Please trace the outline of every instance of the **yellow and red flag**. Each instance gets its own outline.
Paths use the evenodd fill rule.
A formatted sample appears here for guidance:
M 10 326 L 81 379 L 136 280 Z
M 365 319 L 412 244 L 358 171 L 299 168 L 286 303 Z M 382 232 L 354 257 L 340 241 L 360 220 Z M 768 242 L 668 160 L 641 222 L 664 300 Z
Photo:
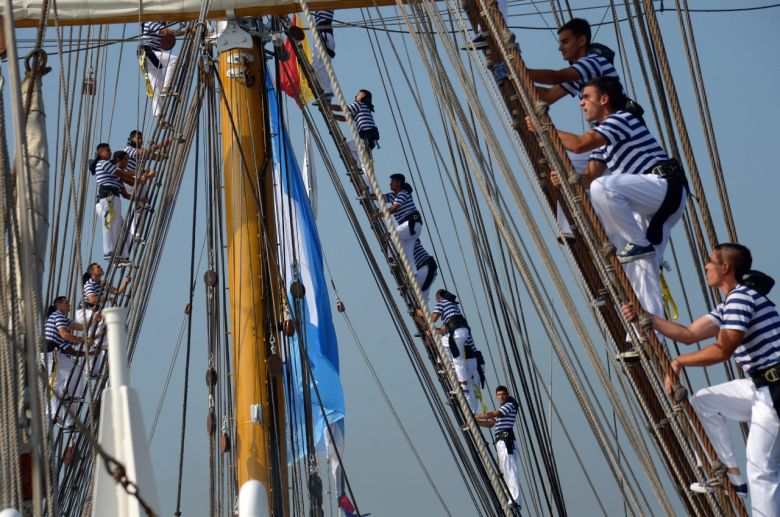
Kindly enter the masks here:
M 285 46 L 289 53 L 290 57 L 287 61 L 280 64 L 280 70 L 279 85 L 280 89 L 295 100 L 299 107 L 310 102 L 314 99 L 314 95 L 309 86 L 302 71 L 292 47 L 293 43 L 288 35 Z M 306 59 L 311 63 L 311 50 L 307 35 L 301 42 Z M 291 23 L 295 26 L 303 28 L 300 16 L 294 15 Z

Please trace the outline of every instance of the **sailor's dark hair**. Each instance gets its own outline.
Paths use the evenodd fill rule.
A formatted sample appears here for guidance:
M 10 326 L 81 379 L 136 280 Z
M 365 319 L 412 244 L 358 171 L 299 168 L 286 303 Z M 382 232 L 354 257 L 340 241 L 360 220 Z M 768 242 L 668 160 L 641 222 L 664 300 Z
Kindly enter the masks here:
M 580 18 L 573 18 L 558 29 L 558 34 L 568 29 L 574 36 L 586 36 L 586 45 L 591 44 L 591 27 L 588 21 Z
M 47 318 L 57 310 L 57 305 L 65 301 L 67 301 L 67 297 L 62 295 L 55 298 L 52 303 L 47 309 L 45 315 Z
M 128 157 L 128 152 L 121 150 L 120 150 L 113 152 L 112 163 L 116 164 L 118 161 Z
M 738 281 L 741 281 L 746 273 L 752 268 L 752 255 L 750 251 L 746 246 L 736 243 L 720 243 L 713 248 L 717 251 L 721 259 L 731 265 L 734 271 L 735 276 Z
M 439 289 L 436 293 L 437 296 L 442 298 L 450 302 L 457 302 L 457 296 L 450 292 L 445 289 Z
M 644 112 L 640 105 L 626 96 L 622 85 L 617 77 L 603 76 L 594 79 L 588 82 L 584 87 L 594 87 L 602 94 L 608 96 L 610 107 L 615 111 L 626 111 L 638 118 L 644 124 L 643 116 Z
M 404 175 L 400 173 L 395 173 L 390 175 L 390 180 L 393 181 L 400 181 L 400 182 L 405 184 L 406 180 Z
M 358 90 L 364 94 L 364 98 L 360 101 L 364 104 L 368 106 L 371 112 L 374 112 L 374 106 L 372 102 L 372 94 L 370 91 L 365 89 Z
M 92 262 L 88 267 L 85 273 L 83 273 L 82 278 L 82 285 L 86 283 L 91 277 L 93 268 L 99 265 L 97 262 Z
M 107 143 L 101 143 L 97 145 L 96 150 L 95 157 L 88 162 L 88 167 L 92 175 L 96 175 L 96 169 L 97 163 L 100 159 L 99 154 L 101 150 L 106 148 L 110 149 L 110 145 Z
M 139 136 L 143 136 L 142 132 L 141 131 L 136 129 L 137 130 L 132 130 L 129 135 L 127 142 L 127 145 L 133 147 L 137 147 L 136 143 L 132 140 L 136 137 Z
M 503 385 L 500 385 L 496 387 L 495 392 L 497 393 L 501 391 L 505 392 L 505 393 L 509 394 L 508 388 L 507 387 Z

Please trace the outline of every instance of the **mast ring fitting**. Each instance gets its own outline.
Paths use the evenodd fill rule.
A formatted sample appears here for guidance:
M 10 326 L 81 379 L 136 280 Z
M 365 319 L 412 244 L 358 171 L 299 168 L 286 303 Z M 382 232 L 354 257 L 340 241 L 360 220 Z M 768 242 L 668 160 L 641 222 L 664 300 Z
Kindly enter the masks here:
M 688 392 L 685 386 L 678 385 L 673 388 L 672 398 L 676 402 L 682 402 L 688 398 Z

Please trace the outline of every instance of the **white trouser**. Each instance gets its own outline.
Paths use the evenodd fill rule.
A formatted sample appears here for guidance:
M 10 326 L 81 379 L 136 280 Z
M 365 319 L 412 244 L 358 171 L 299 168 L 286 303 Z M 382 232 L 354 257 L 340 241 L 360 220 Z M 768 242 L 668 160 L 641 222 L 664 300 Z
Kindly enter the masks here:
M 739 379 L 699 390 L 690 402 L 699 418 L 721 462 L 730 468 L 737 467 L 737 461 L 732 446 L 727 419 L 739 422 L 749 422 L 750 426 L 746 446 L 746 472 L 748 481 L 753 517 L 780 517 L 780 441 L 778 437 L 780 429 L 780 421 L 767 387 L 756 389 L 751 379 Z
M 102 336 L 105 332 L 105 324 L 103 320 L 92 319 L 94 311 L 91 309 L 82 308 L 77 310 L 74 320 L 77 323 L 85 326 L 92 321 L 91 329 L 87 332 L 85 330 L 84 335 L 91 336 Z M 95 376 L 99 375 L 104 358 L 102 351 L 96 354 L 87 356 L 86 361 L 87 366 L 86 370 L 90 375 Z M 80 392 L 79 396 L 84 396 Z
M 416 280 L 418 284 L 421 288 L 423 299 L 426 305 L 428 304 L 429 294 L 433 281 L 429 284 L 428 288 L 423 290 L 422 286 L 426 279 L 428 275 L 429 269 L 429 265 L 425 263 L 421 268 L 417 269 L 416 276 Z M 438 272 L 434 273 L 434 278 L 438 276 Z
M 415 242 L 420 236 L 422 228 L 422 223 L 418 222 L 414 222 L 414 233 L 413 235 L 410 226 L 410 221 L 407 221 L 397 226 L 397 230 L 403 251 L 409 261 L 412 271 L 417 275 L 417 270 L 414 258 L 414 250 Z
M 567 153 L 576 173 L 581 176 L 586 170 L 589 160 L 591 152 L 575 153 L 566 151 Z M 558 202 L 556 208 L 557 221 L 562 234 L 567 237 L 573 237 L 573 230 L 570 223 L 564 213 L 560 202 Z M 562 176 L 562 180 L 566 180 L 566 178 Z
M 654 174 L 614 174 L 599 177 L 591 184 L 590 191 L 592 203 L 610 240 L 620 252 L 630 242 L 643 247 L 650 244 L 645 235 L 649 222 L 660 206 L 665 196 L 667 188 L 667 181 Z M 677 211 L 670 216 L 664 224 L 662 241 L 655 248 L 656 256 L 623 264 L 623 268 L 643 308 L 652 314 L 663 317 L 664 313 L 660 282 L 660 264 L 672 229 L 684 214 L 686 193 L 684 193 Z
M 148 198 L 151 185 L 152 184 L 147 182 L 146 184 L 142 184 L 138 183 L 135 187 L 127 187 L 128 192 L 134 195 L 136 201 L 132 213 L 130 229 L 130 239 L 137 238 L 143 238 L 144 224 L 146 218 L 145 215 L 147 212 L 144 208 L 145 205 L 139 203 L 138 199 Z
M 347 145 L 350 150 L 353 157 L 359 167 L 363 167 L 361 163 L 358 149 L 356 144 L 354 140 L 348 140 Z M 369 148 L 368 144 L 364 139 L 364 143 L 367 153 L 368 151 L 369 160 L 373 160 L 372 153 L 371 149 Z
M 104 258 L 109 259 L 113 256 L 122 232 L 123 226 L 123 222 L 121 201 L 119 196 L 113 195 L 100 199 L 96 206 L 96 211 L 100 221 L 103 237 L 103 248 Z M 129 254 L 129 239 L 126 239 L 124 245 L 119 248 L 117 252 L 118 257 L 127 258 Z
M 311 43 L 312 59 L 312 65 L 318 82 L 324 92 L 332 94 L 332 86 L 329 78 L 326 72 L 325 66 L 323 61 L 315 47 L 313 39 Z M 325 47 L 331 51 L 335 51 L 335 40 L 332 34 L 328 33 L 323 33 L 322 37 L 325 43 Z M 315 38 L 321 37 L 315 32 L 312 37 Z
M 480 379 L 477 371 L 478 367 L 477 360 L 476 358 L 466 359 L 466 372 L 468 379 L 469 391 L 467 395 L 467 399 L 470 407 L 473 413 L 477 413 L 479 410 L 479 401 L 477 395 L 481 390 L 480 385 Z
M 153 93 L 152 100 L 152 108 L 155 118 L 161 114 L 163 102 L 161 100 L 161 93 L 168 90 L 173 79 L 176 65 L 178 57 L 166 51 L 153 51 L 160 63 L 160 68 L 158 68 L 151 63 L 147 57 L 146 62 L 146 68 Z
M 463 327 L 455 330 L 452 334 L 444 334 L 442 337 L 442 345 L 452 361 L 458 380 L 464 388 L 464 393 L 468 388 L 468 381 L 469 379 L 466 366 L 465 355 L 465 350 L 464 346 L 470 335 L 469 328 Z M 457 358 L 452 357 L 449 346 L 451 338 L 459 353 Z
M 41 353 L 40 357 L 48 372 L 49 386 L 54 388 L 49 400 L 49 415 L 51 419 L 67 427 L 73 425 L 73 420 L 66 408 L 70 407 L 75 413 L 77 406 L 68 401 L 60 399 L 74 397 L 83 397 L 85 390 L 85 382 L 81 364 L 75 363 L 68 354 L 57 351 L 48 353 Z
M 499 466 L 509 490 L 513 500 L 522 508 L 523 500 L 521 492 L 519 463 L 518 459 L 517 442 L 511 455 L 507 453 L 507 449 L 504 441 L 498 440 L 496 446 Z

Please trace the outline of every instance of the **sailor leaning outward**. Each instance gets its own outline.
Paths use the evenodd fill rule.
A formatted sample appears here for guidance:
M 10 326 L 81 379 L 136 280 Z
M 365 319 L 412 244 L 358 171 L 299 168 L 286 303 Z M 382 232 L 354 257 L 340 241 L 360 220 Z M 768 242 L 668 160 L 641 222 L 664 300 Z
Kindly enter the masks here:
M 501 385 L 496 388 L 496 397 L 500 405 L 498 410 L 484 413 L 476 414 L 475 418 L 480 426 L 494 428 L 494 434 L 499 466 L 511 495 L 510 505 L 515 505 L 522 509 L 523 500 L 521 492 L 519 463 L 514 432 L 514 424 L 520 407 L 514 398 L 509 395 L 508 389 Z
M 429 298 L 430 288 L 438 273 L 438 267 L 435 260 L 425 249 L 418 238 L 414 241 L 413 256 L 414 265 L 416 268 L 416 280 L 421 290 L 426 306 Z
M 104 273 L 102 266 L 98 263 L 93 262 L 88 267 L 86 272 L 82 275 L 83 297 L 84 303 L 89 304 L 90 308 L 99 305 L 104 301 L 102 297 L 104 289 L 103 279 Z M 128 274 L 124 279 L 119 288 L 108 288 L 113 294 L 123 294 L 132 279 Z
M 720 290 L 725 300 L 712 311 L 686 327 L 655 316 L 651 317 L 656 331 L 678 342 L 692 344 L 710 338 L 716 338 L 715 342 L 695 352 L 679 356 L 670 363 L 674 375 L 665 378 L 666 391 L 670 393 L 684 367 L 703 367 L 728 361 L 732 356 L 748 378 L 735 380 L 699 390 L 690 400 L 721 462 L 729 468 L 728 477 L 738 494 L 744 496 L 749 488 L 753 516 L 780 516 L 780 349 L 780 316 L 775 306 L 766 296 L 771 286 L 752 285 L 746 275 L 752 264 L 751 252 L 743 245 L 728 243 L 715 246 L 705 267 L 708 284 Z M 747 488 L 733 450 L 727 420 L 750 423 L 746 444 Z M 634 307 L 625 304 L 622 311 L 630 321 L 636 317 Z M 696 492 L 709 491 L 712 487 L 696 483 L 690 487 Z
M 95 159 L 90 161 L 90 171 L 95 176 L 97 187 L 96 212 L 102 224 L 104 259 L 109 260 L 115 259 L 115 249 L 117 261 L 125 263 L 128 259 L 130 241 L 126 238 L 123 243 L 119 243 L 123 226 L 122 207 L 119 196 L 130 198 L 123 185 L 123 181 L 131 181 L 127 178 L 123 178 L 122 173 L 111 160 L 111 147 L 106 143 L 102 143 L 97 146 Z
M 380 138 L 378 129 L 374 121 L 373 113 L 374 109 L 371 92 L 362 88 L 356 95 L 354 102 L 346 106 L 356 126 L 358 134 L 363 141 L 368 151 L 369 157 L 371 157 L 371 151 L 376 147 Z M 360 160 L 357 146 L 353 139 L 347 142 L 356 162 L 360 165 Z M 332 104 L 330 107 L 334 111 L 341 111 L 341 106 Z M 342 115 L 335 115 L 336 120 L 346 121 L 346 117 Z
M 144 143 L 142 131 L 132 130 L 129 135 L 124 151 L 128 156 L 128 170 L 134 174 L 137 181 L 133 187 L 128 188 L 129 193 L 140 199 L 149 197 L 151 184 L 147 179 L 156 177 L 156 171 L 147 168 L 148 163 L 153 160 L 161 160 L 167 158 L 167 154 L 163 149 L 171 145 L 170 140 L 166 140 L 161 143 L 152 145 L 147 148 L 142 147 Z M 142 240 L 143 236 L 144 216 L 147 212 L 146 207 L 142 206 L 135 206 L 133 212 L 131 220 L 130 232 L 134 240 Z
M 566 150 L 577 152 L 592 151 L 587 169 L 581 178 L 582 186 L 590 189 L 591 201 L 610 240 L 618 250 L 617 258 L 624 265 L 624 269 L 644 309 L 655 315 L 664 315 L 660 280 L 660 263 L 672 228 L 684 213 L 687 183 L 682 169 L 675 159 L 670 159 L 649 131 L 640 117 L 628 111 L 629 103 L 618 80 L 612 77 L 600 77 L 587 84 L 580 103 L 587 121 L 594 123 L 593 129 L 581 135 L 556 130 Z M 554 173 L 554 183 L 560 185 L 560 178 Z M 529 129 L 534 129 L 529 118 Z
M 466 363 L 466 345 L 471 336 L 470 328 L 464 316 L 463 316 L 455 295 L 444 289 L 439 289 L 436 293 L 436 304 L 431 314 L 433 323 L 441 319 L 445 325 L 435 330 L 442 335 L 442 346 L 450 353 L 457 378 L 472 411 L 476 411 L 477 407 L 476 395 L 469 385 L 470 377 Z
M 72 418 L 64 409 L 63 402 L 70 403 L 83 393 L 84 381 L 80 366 L 73 363 L 71 356 L 84 356 L 85 352 L 74 349 L 73 344 L 89 344 L 88 338 L 73 336 L 73 330 L 84 330 L 84 325 L 72 322 L 68 317 L 71 307 L 68 297 L 58 296 L 46 311 L 47 318 L 44 329 L 44 346 L 41 358 L 46 367 L 50 381 L 49 385 L 53 391 L 49 405 L 51 418 L 67 428 L 72 427 Z
M 152 94 L 152 110 L 156 118 L 162 114 L 162 105 L 161 98 L 167 96 L 172 82 L 178 57 L 169 51 L 175 46 L 175 37 L 185 34 L 187 30 L 170 28 L 170 23 L 164 21 L 142 22 L 139 52 L 139 58 L 143 60 L 145 75 Z
M 390 188 L 391 192 L 384 194 L 385 201 L 390 204 L 389 211 L 396 220 L 399 239 L 404 253 L 409 261 L 415 274 L 418 270 L 414 258 L 414 251 L 415 243 L 418 239 L 423 225 L 421 215 L 416 206 L 412 194 L 414 189 L 406 182 L 403 174 L 398 173 L 390 175 Z
M 332 26 L 334 15 L 334 10 L 319 10 L 313 12 L 316 26 L 316 37 L 319 37 L 322 42 L 324 48 L 331 60 L 335 57 L 335 40 Z M 328 102 L 333 98 L 332 86 L 326 71 L 324 62 L 316 49 L 313 40 L 311 44 L 312 50 L 312 66 L 316 75 L 318 82 L 323 89 L 323 96 L 325 101 Z

